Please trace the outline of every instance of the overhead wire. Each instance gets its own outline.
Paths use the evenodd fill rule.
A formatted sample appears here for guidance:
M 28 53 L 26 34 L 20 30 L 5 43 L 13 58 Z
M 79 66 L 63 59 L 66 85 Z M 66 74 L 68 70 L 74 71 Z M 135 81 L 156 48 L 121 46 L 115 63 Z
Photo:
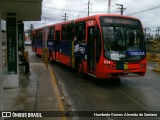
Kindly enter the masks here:
M 73 12 L 78 12 L 85 13 L 83 12 L 87 13 L 89 11 L 85 10 L 87 11 L 80 10 L 66 9 L 53 7 L 43 7 L 45 8 L 52 9 L 60 11 L 64 11 Z M 105 11 L 91 11 L 91 13 L 103 13 L 107 11 Z
M 68 9 L 53 7 L 43 6 L 43 9 L 53 9 L 57 11 L 61 11 L 72 12 L 77 13 L 75 12 L 81 13 L 85 13 L 89 12 L 86 10 L 82 10 Z M 155 6 L 144 10 L 143 10 L 129 14 L 127 15 L 131 15 L 130 16 L 142 13 L 150 11 L 155 9 L 160 8 L 160 5 Z M 129 5 L 136 2 L 135 1 L 137 2 L 139 0 L 132 0 L 125 2 L 125 5 L 127 2 L 127 6 L 129 3 Z M 106 13 L 106 11 L 90 11 L 90 13 Z M 55 13 L 51 14 L 42 14 L 42 16 L 46 16 L 47 15 L 51 20 L 52 18 L 50 17 L 49 16 L 54 14 Z M 145 23 L 158 21 L 160 21 L 160 20 L 156 20 L 152 21 L 147 21 L 142 23 Z M 53 18 L 54 19 L 54 16 Z
M 44 8 L 51 9 L 52 9 L 60 11 L 65 11 L 72 12 L 76 12 L 85 13 L 83 12 L 87 13 L 87 10 L 79 10 L 67 9 L 52 7 L 47 7 L 45 6 L 42 8 L 46 9 Z M 155 6 L 151 8 L 137 12 L 130 14 L 127 15 L 133 15 L 145 12 L 159 8 L 160 8 L 160 5 L 156 6 Z M 106 13 L 106 11 L 89 11 L 92 13 Z M 131 1 L 130 0 L 130 2 L 131 2 Z
M 151 11 L 149 10 L 153 10 L 159 8 L 160 8 L 160 5 L 153 7 L 148 9 L 137 12 L 130 14 L 127 15 L 133 15 L 141 13 Z
M 141 11 L 130 14 L 127 14 L 131 16 L 134 15 L 146 12 L 160 8 L 160 5 L 156 5 L 156 6 L 143 10 L 141 10 Z M 152 25 L 152 27 L 148 27 L 153 29 L 149 32 L 154 33 L 156 32 L 156 30 L 157 26 L 153 27 L 155 26 Z M 143 24 L 151 22 L 155 22 L 153 23 L 160 21 L 160 20 L 152 20 L 150 21 L 142 22 Z
M 142 23 L 144 23 L 155 22 L 160 21 L 160 20 L 155 20 L 153 21 L 147 21 Z

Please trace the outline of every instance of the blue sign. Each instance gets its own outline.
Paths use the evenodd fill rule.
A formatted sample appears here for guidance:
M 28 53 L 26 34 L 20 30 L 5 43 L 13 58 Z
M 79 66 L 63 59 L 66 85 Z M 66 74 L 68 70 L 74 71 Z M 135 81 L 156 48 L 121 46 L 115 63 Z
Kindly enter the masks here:
M 129 56 L 145 56 L 146 55 L 145 51 L 129 51 L 127 52 Z

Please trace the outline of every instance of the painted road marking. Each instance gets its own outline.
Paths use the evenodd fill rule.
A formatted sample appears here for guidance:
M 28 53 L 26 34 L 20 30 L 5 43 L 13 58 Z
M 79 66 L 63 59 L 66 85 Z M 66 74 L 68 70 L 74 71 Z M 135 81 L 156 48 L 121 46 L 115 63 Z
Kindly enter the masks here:
M 55 92 L 55 96 L 57 100 L 57 104 L 59 112 L 60 111 L 64 111 L 64 107 L 61 99 L 60 94 L 58 90 L 55 76 L 53 69 L 49 64 L 49 66 L 50 72 L 52 80 L 52 85 Z M 60 120 L 67 120 L 67 118 L 65 117 L 61 117 Z

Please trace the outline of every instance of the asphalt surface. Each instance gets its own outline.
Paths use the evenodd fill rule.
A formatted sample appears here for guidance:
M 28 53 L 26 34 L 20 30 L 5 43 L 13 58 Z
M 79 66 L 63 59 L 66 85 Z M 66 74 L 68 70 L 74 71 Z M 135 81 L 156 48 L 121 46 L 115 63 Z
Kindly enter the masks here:
M 65 109 L 65 111 L 76 111 L 75 113 L 80 112 L 78 111 L 85 113 L 89 113 L 84 111 L 92 111 L 98 112 L 100 111 L 106 113 L 114 111 L 115 112 L 119 112 L 123 111 L 130 112 L 140 112 L 138 111 L 147 112 L 151 112 L 158 111 L 160 114 L 160 86 L 159 88 L 160 82 L 160 73 L 153 72 L 152 70 L 154 66 L 156 66 L 157 63 L 152 62 L 148 62 L 146 75 L 143 77 L 125 78 L 121 78 L 121 81 L 115 81 L 111 79 L 108 80 L 96 79 L 92 77 L 86 75 L 82 78 L 81 78 L 76 74 L 74 70 L 68 67 L 57 62 L 50 63 L 53 68 L 55 75 L 56 75 L 57 85 L 59 89 L 61 99 L 62 99 Z M 80 117 L 73 117 L 71 118 L 69 117 L 66 119 L 71 120 L 160 120 L 160 118 L 156 117 L 114 117 L 110 116 L 104 117 L 92 117 L 90 116 L 86 117 L 82 116 Z M 35 56 L 37 55 L 32 55 L 30 59 L 32 61 L 29 61 L 35 63 L 38 61 L 40 61 L 40 57 Z M 31 58 L 34 57 L 33 59 Z
M 30 47 L 25 47 L 29 52 L 30 58 L 29 60 L 31 64 L 31 70 L 32 74 L 30 76 L 27 80 L 26 77 L 22 76 L 22 81 L 20 81 L 23 87 L 18 88 L 13 90 L 14 94 L 10 95 L 10 91 L 6 90 L 4 94 L 6 98 L 5 102 L 13 103 L 11 104 L 7 104 L 9 107 L 5 106 L 5 110 L 18 110 L 36 110 L 40 111 L 43 110 L 54 111 L 57 109 L 57 105 L 55 96 L 54 87 L 58 87 L 60 93 L 60 97 L 64 105 L 65 111 L 76 111 L 70 113 L 77 117 L 68 117 L 67 120 L 160 120 L 160 118 L 156 117 L 115 117 L 111 116 L 99 117 L 92 117 L 94 111 L 96 115 L 97 114 L 102 113 L 107 113 L 111 114 L 116 112 L 120 114 L 122 112 L 136 112 L 134 113 L 143 112 L 153 112 L 157 111 L 160 115 L 160 86 L 159 88 L 160 82 L 160 73 L 153 72 L 153 68 L 158 63 L 152 62 L 148 62 L 146 75 L 144 77 L 128 78 L 121 78 L 121 81 L 115 81 L 112 79 L 104 80 L 100 79 L 96 79 L 92 77 L 85 75 L 82 79 L 77 75 L 74 70 L 68 67 L 57 62 L 50 63 L 55 73 L 56 77 L 57 86 L 52 86 L 49 77 L 48 72 L 44 69 L 43 71 L 41 64 L 41 58 L 37 56 L 31 51 Z M 15 98 L 16 94 L 17 96 L 16 102 L 10 98 Z M 83 113 L 78 118 L 79 113 Z M 50 118 L 53 119 L 59 119 L 57 118 Z
M 55 62 L 51 64 L 53 68 L 57 78 L 59 87 L 61 92 L 61 96 L 64 100 L 65 107 L 67 111 L 109 111 L 107 112 L 114 111 L 149 111 L 160 111 L 160 86 L 159 88 L 160 82 L 160 73 L 153 72 L 152 69 L 156 64 L 157 63 L 153 63 L 149 62 L 147 68 L 147 72 L 145 76 L 143 77 L 125 78 L 121 78 L 121 82 L 113 81 L 112 79 L 108 80 L 96 79 L 87 75 L 82 78 L 81 78 L 75 74 L 74 70 L 70 68 L 56 62 Z M 136 120 L 159 120 L 160 118 L 156 117 L 77 117 L 72 119 L 87 120 L 129 120 L 127 119 Z

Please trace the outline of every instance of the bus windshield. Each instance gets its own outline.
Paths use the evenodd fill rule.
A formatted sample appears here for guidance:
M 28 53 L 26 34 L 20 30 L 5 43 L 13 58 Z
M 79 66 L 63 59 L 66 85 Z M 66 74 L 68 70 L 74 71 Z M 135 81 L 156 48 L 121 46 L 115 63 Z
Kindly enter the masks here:
M 146 55 L 145 48 L 145 43 L 142 29 L 137 20 L 133 20 L 129 21 L 130 20 L 124 20 L 128 22 L 121 22 L 123 21 L 121 18 L 121 21 L 116 21 L 116 23 L 106 23 L 101 24 L 103 37 L 104 43 L 104 55 L 107 59 L 111 60 L 120 61 L 126 61 L 124 62 L 131 61 L 136 61 L 144 59 Z

